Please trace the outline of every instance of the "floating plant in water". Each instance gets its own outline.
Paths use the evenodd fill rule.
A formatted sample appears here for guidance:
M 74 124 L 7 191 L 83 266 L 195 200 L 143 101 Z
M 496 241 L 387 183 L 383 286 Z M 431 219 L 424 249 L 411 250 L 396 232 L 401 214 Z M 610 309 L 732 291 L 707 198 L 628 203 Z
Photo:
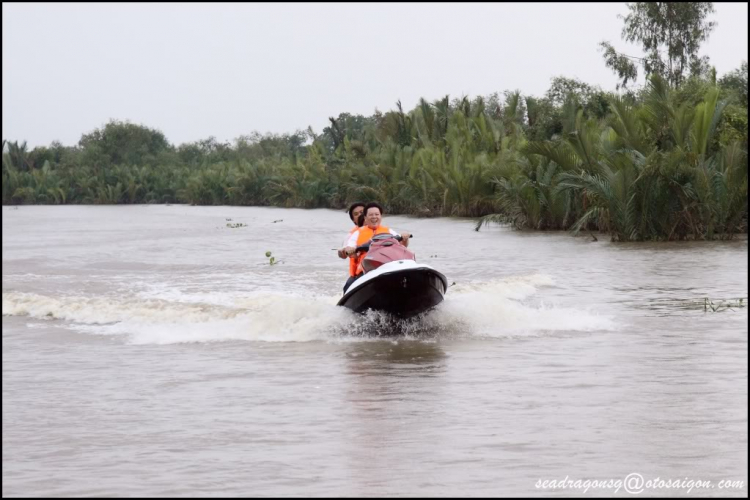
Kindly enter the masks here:
M 741 308 L 746 307 L 746 300 L 745 298 L 721 300 L 715 305 L 713 301 L 708 298 L 704 298 L 704 310 L 706 313 L 709 309 L 713 312 L 718 312 L 722 310 L 731 310 L 734 308 Z
M 277 264 L 282 262 L 279 259 L 277 262 L 276 258 L 272 256 L 272 252 L 270 251 L 266 251 L 265 255 L 268 259 L 269 257 L 269 265 L 272 265 Z

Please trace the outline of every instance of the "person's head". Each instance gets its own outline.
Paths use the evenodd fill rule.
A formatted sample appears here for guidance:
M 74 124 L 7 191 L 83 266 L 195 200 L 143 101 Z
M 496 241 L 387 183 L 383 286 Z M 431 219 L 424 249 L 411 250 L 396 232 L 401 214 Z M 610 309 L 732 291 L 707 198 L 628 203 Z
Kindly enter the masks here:
M 364 209 L 364 225 L 365 225 L 373 229 L 377 228 L 380 224 L 382 220 L 383 209 L 379 204 L 375 202 L 371 202 L 366 205 Z
M 359 222 L 360 217 L 364 212 L 365 203 L 361 202 L 355 202 L 351 204 L 348 210 L 349 216 L 352 221 L 359 226 L 362 226 Z

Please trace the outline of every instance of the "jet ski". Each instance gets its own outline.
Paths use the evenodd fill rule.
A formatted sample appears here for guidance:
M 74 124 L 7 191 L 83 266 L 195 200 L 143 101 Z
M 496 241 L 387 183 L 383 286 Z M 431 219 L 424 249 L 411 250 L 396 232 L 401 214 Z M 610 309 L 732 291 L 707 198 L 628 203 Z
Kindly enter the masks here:
M 367 255 L 362 261 L 363 275 L 352 283 L 338 303 L 358 313 L 363 313 L 370 309 L 389 313 L 394 316 L 405 319 L 415 316 L 432 308 L 443 301 L 448 286 L 446 277 L 429 265 L 416 263 L 415 254 L 399 243 L 401 237 L 387 233 L 375 235 L 368 243 L 357 248 L 357 252 L 366 251 Z

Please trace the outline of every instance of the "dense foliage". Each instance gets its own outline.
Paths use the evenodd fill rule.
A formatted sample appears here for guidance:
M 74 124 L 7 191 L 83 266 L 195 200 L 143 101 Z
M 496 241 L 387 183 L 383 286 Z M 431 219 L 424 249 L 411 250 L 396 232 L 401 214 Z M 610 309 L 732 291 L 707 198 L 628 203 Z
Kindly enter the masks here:
M 398 102 L 395 110 L 368 116 L 340 114 L 318 135 L 311 130 L 279 135 L 253 133 L 228 144 L 211 139 L 173 146 L 161 132 L 143 126 L 113 121 L 83 137 L 74 148 L 55 143 L 28 151 L 25 143 L 3 141 L 2 204 L 77 204 L 174 203 L 343 208 L 352 200 L 378 200 L 388 213 L 480 217 L 477 227 L 489 222 L 509 223 L 518 228 L 602 231 L 619 241 L 729 238 L 747 230 L 748 129 L 747 92 L 747 64 L 717 80 L 712 72 L 699 71 L 683 78 L 684 66 L 695 50 L 664 64 L 665 78 L 653 67 L 646 88 L 615 95 L 577 80 L 557 76 L 543 97 L 523 96 L 519 91 L 474 98 L 422 100 L 408 112 Z

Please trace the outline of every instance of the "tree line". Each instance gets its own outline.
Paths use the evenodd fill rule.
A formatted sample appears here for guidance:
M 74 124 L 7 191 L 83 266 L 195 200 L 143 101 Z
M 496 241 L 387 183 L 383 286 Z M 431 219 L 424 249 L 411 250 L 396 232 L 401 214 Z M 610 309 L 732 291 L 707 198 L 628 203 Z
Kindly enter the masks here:
M 83 136 L 75 147 L 55 143 L 29 151 L 24 143 L 3 141 L 2 182 L 3 204 L 77 204 L 178 203 L 323 208 L 342 208 L 354 200 L 378 200 L 389 213 L 423 215 L 478 217 L 477 229 L 489 222 L 510 224 L 517 228 L 601 231 L 617 241 L 701 239 L 728 238 L 747 231 L 747 63 L 719 79 L 706 60 L 653 49 L 641 63 L 647 75 L 647 84 L 638 90 L 623 84 L 620 92 L 607 92 L 576 79 L 556 77 L 543 97 L 523 96 L 519 90 L 471 98 L 421 100 L 412 110 L 404 110 L 398 101 L 394 110 L 367 116 L 340 113 L 318 136 L 311 129 L 283 135 L 254 133 L 227 143 L 214 138 L 173 146 L 159 130 L 115 120 Z M 622 79 L 632 81 L 634 66 L 607 43 L 604 60 Z M 632 23 L 649 14 L 648 5 L 630 4 Z M 636 29 L 655 47 L 672 39 Z M 662 53 L 675 57 L 675 61 L 656 61 Z M 707 9 L 693 14 L 706 17 Z M 668 15 L 656 8 L 654 15 Z

